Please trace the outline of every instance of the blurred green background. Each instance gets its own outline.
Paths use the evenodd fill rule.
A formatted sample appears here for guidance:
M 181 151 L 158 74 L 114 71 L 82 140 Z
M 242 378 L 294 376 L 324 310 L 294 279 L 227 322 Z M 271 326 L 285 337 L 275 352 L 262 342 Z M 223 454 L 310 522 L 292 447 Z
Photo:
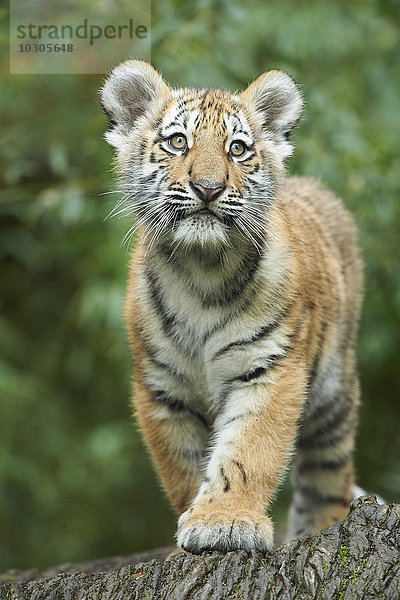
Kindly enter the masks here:
M 0 96 L 1 123 L 0 148 L 2 171 L 0 258 L 1 263 L 0 374 L 0 571 L 10 567 L 26 568 L 125 553 L 171 543 L 176 521 L 161 491 L 131 417 L 129 402 L 131 371 L 129 351 L 121 313 L 127 270 L 128 250 L 120 243 L 131 222 L 125 218 L 104 220 L 120 195 L 104 194 L 114 186 L 111 168 L 112 152 L 102 138 L 106 125 L 97 98 L 102 76 L 8 75 L 7 40 L 4 36 Z M 289 164 L 289 171 L 319 178 L 344 199 L 358 223 L 366 268 L 365 302 L 360 327 L 359 352 L 363 402 L 357 453 L 358 483 L 392 501 L 400 501 L 400 366 L 399 362 L 400 256 L 400 49 L 399 42 L 400 4 L 398 0 L 309 1 L 301 0 L 246 1 L 234 0 L 153 0 L 152 61 L 171 84 L 241 88 L 263 71 L 272 68 L 285 69 L 299 82 L 306 100 L 305 115 L 293 137 L 297 149 Z M 273 511 L 277 521 L 287 500 L 287 486 Z M 0 14 L 6 24 L 7 10 L 2 8 Z

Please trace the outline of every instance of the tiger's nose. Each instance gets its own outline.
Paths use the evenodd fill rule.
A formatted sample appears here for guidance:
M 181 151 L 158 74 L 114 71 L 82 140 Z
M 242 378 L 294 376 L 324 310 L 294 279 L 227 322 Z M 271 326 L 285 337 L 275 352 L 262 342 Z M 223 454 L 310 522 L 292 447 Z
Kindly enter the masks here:
M 225 186 L 218 183 L 214 181 L 203 180 L 195 182 L 190 181 L 189 184 L 191 188 L 200 199 L 205 202 L 208 203 L 215 199 L 225 190 Z

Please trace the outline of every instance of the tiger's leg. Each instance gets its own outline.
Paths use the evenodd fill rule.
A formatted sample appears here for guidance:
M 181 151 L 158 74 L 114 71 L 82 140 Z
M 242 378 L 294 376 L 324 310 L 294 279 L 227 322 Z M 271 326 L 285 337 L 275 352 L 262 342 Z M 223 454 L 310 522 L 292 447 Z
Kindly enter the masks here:
M 224 399 L 225 403 L 214 424 L 215 431 L 214 446 L 200 490 L 190 507 L 179 519 L 177 538 L 179 547 L 198 554 L 207 549 L 228 551 L 237 549 L 267 551 L 272 548 L 273 528 L 270 520 L 265 514 L 265 509 L 272 498 L 283 473 L 295 438 L 298 419 L 305 392 L 305 370 L 297 361 L 285 359 L 266 376 L 263 382 L 255 380 L 240 384 L 237 380 L 237 387 Z
M 191 409 L 178 399 L 162 392 L 152 392 L 147 389 L 138 378 L 135 384 L 133 399 L 136 414 L 145 442 L 149 448 L 166 492 L 173 506 L 180 515 L 184 511 L 197 492 L 201 481 L 201 470 L 204 458 L 204 454 L 209 435 L 209 429 L 202 415 Z
M 292 539 L 305 533 L 315 533 L 345 518 L 348 512 L 349 504 L 352 499 L 352 488 L 354 484 L 353 465 L 353 454 L 359 396 L 359 391 L 357 375 L 353 370 L 341 377 L 336 387 L 332 381 L 330 373 L 320 385 L 316 395 L 318 399 L 304 416 L 296 451 L 292 474 L 292 480 L 294 491 L 293 499 L 289 514 L 288 539 Z M 350 357 L 348 364 L 353 364 Z

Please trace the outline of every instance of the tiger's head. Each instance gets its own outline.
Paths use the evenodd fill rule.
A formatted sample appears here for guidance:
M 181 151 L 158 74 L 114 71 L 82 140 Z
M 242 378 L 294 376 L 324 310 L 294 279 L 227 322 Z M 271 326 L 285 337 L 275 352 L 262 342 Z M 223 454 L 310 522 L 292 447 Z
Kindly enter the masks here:
M 135 213 L 137 226 L 152 243 L 161 240 L 172 245 L 215 247 L 232 244 L 244 239 L 257 246 L 261 243 L 269 206 L 284 178 L 284 160 L 293 150 L 287 136 L 301 116 L 302 100 L 297 86 L 287 74 L 272 70 L 261 75 L 239 95 L 214 89 L 170 88 L 149 64 L 136 60 L 123 62 L 113 70 L 101 90 L 103 108 L 110 120 L 110 130 L 106 134 L 106 140 L 117 149 L 117 164 L 127 210 Z

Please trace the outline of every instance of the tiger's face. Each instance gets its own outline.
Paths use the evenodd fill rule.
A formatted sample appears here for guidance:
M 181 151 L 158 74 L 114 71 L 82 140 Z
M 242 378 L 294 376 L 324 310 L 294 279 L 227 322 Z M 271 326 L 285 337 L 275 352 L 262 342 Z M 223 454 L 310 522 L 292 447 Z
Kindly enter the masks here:
M 127 207 L 136 214 L 137 224 L 153 244 L 159 241 L 173 245 L 212 247 L 237 244 L 245 238 L 257 248 L 261 247 L 268 208 L 284 176 L 283 161 L 293 150 L 286 136 L 299 118 L 302 104 L 300 95 L 294 83 L 286 74 L 274 71 L 264 74 L 239 95 L 218 90 L 170 89 L 154 69 L 142 61 L 128 61 L 113 70 L 102 91 L 103 105 L 113 129 L 105 135 L 109 142 L 117 148 L 118 165 Z

